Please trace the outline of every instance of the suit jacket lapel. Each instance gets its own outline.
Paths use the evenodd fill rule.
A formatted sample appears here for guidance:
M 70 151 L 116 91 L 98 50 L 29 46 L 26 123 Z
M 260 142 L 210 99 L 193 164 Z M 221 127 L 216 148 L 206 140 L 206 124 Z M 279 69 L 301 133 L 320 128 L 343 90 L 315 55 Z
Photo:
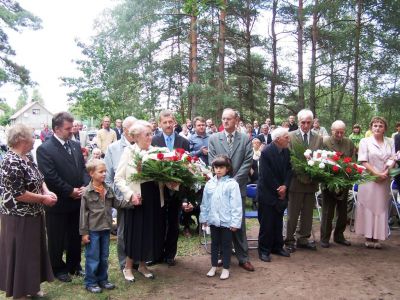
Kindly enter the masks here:
M 233 155 L 238 147 L 239 147 L 240 143 L 241 143 L 241 139 L 242 137 L 240 133 L 236 131 L 235 134 L 233 143 L 232 147 L 231 156 L 233 156 Z M 229 147 L 228 148 L 229 150 Z
M 60 153 L 64 153 L 63 154 L 62 156 L 72 164 L 75 166 L 76 166 L 76 164 L 73 155 L 69 155 L 69 154 L 62 144 L 54 137 L 53 136 L 53 140 L 56 147 L 59 148 Z M 71 150 L 73 153 L 72 144 L 71 146 Z
M 224 132 L 217 133 L 219 134 L 219 139 L 221 143 L 221 144 L 225 150 L 225 152 L 229 155 L 227 156 L 231 157 L 231 152 L 230 154 L 229 147 L 227 141 L 226 136 Z

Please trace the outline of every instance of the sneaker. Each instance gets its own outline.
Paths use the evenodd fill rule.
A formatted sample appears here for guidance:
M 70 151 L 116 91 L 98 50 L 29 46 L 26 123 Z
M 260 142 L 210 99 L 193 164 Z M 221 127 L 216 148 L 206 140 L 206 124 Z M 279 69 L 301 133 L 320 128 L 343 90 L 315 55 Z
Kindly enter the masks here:
M 229 278 L 229 270 L 224 268 L 222 271 L 221 276 L 220 274 L 220 279 L 223 280 L 225 280 Z
M 214 277 L 216 273 L 216 267 L 212 267 L 207 274 L 207 277 Z

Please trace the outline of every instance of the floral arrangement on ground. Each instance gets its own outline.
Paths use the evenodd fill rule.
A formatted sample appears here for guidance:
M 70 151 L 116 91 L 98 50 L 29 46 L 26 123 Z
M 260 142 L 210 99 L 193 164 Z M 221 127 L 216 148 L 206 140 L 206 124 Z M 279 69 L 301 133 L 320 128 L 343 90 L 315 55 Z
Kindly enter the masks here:
M 328 189 L 332 191 L 339 191 L 343 189 L 351 188 L 353 185 L 375 180 L 377 178 L 369 174 L 364 167 L 353 161 L 351 157 L 344 156 L 343 153 L 319 149 L 314 151 L 307 149 L 302 144 L 295 144 L 291 152 L 291 160 L 292 166 L 295 172 L 300 178 L 305 176 L 324 185 Z

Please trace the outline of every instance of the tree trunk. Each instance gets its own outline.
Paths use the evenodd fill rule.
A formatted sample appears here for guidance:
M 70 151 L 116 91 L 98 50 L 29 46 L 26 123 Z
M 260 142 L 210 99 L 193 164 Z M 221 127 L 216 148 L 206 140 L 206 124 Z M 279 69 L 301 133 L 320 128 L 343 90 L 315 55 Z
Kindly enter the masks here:
M 198 82 L 198 78 L 197 69 L 198 65 L 197 60 L 197 16 L 192 13 L 190 21 L 190 44 L 189 67 L 189 85 L 196 85 Z M 190 119 L 197 114 L 197 98 L 196 91 L 191 90 L 189 95 L 188 110 L 188 118 Z
M 354 83 L 353 85 L 354 89 L 354 93 L 352 107 L 352 122 L 354 125 L 357 121 L 358 103 L 359 81 L 358 81 L 360 61 L 360 43 L 361 29 L 362 23 L 361 25 L 362 8 L 363 0 L 357 0 L 357 14 L 355 34 L 355 45 L 354 68 Z
M 303 30 L 304 32 L 303 23 L 303 0 L 299 0 L 298 12 L 297 16 L 298 20 L 297 32 L 298 60 L 298 94 L 299 92 L 298 101 L 298 108 L 299 110 L 305 108 L 304 84 L 303 73 Z
M 318 30 L 317 26 L 318 22 L 318 7 L 319 3 L 318 0 L 314 1 L 313 13 L 313 17 L 311 33 L 311 42 L 312 48 L 311 55 L 310 78 L 310 99 L 309 106 L 311 111 L 313 112 L 314 116 L 316 116 L 316 66 L 317 48 Z
M 246 13 L 244 21 L 245 23 L 245 34 L 244 39 L 245 37 L 246 59 L 246 72 L 248 89 L 247 90 L 247 99 L 249 106 L 248 106 L 251 111 L 255 111 L 254 90 L 254 74 L 252 66 L 251 53 L 251 28 L 252 24 L 250 8 L 251 0 L 246 0 Z
M 226 22 L 225 24 L 226 16 L 226 12 L 227 0 L 223 0 L 223 6 L 220 11 L 219 18 L 219 27 L 218 50 L 219 63 L 218 68 L 218 91 L 221 96 L 224 94 L 225 86 L 225 78 L 224 74 L 225 70 L 225 42 Z M 223 97 L 218 97 L 217 111 L 219 115 L 222 115 L 223 105 L 222 101 Z
M 272 15 L 271 27 L 272 43 L 272 74 L 270 92 L 269 115 L 272 124 L 275 124 L 275 99 L 276 95 L 277 75 L 278 71 L 277 50 L 277 36 L 275 31 L 276 19 L 278 0 L 273 0 Z

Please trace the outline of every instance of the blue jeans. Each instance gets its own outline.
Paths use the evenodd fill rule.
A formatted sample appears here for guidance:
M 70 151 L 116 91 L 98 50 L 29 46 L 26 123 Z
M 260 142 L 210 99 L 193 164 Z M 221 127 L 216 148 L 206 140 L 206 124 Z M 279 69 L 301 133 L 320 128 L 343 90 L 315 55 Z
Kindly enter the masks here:
M 85 256 L 86 260 L 85 265 L 85 276 L 84 280 L 85 286 L 94 286 L 99 283 L 108 281 L 108 262 L 109 250 L 110 234 L 110 230 L 105 230 L 101 231 L 89 231 L 89 235 L 90 243 L 85 245 Z

